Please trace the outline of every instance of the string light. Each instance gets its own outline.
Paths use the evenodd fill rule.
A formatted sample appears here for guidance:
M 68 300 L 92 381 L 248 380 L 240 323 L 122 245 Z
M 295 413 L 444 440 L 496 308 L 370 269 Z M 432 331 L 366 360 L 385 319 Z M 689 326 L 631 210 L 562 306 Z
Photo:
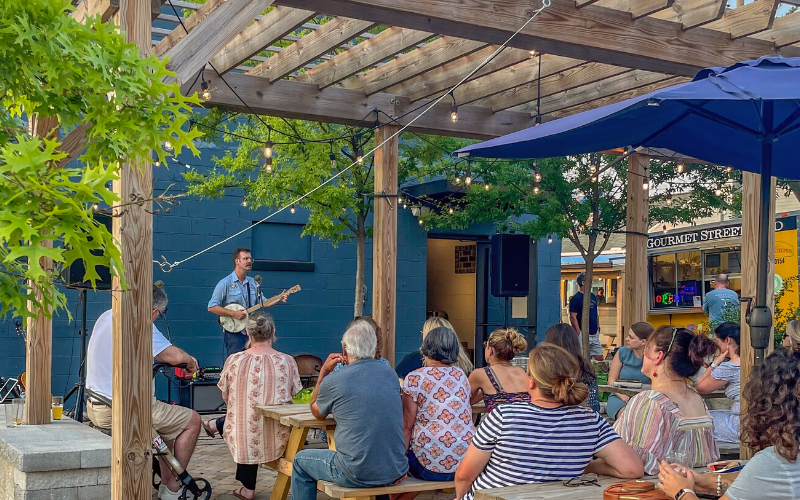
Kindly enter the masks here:
M 330 151 L 329 158 L 331 162 L 331 167 L 334 168 L 338 165 L 337 164 L 336 157 L 333 148 L 333 142 L 331 142 L 330 145 Z
M 645 179 L 643 182 L 643 188 L 645 191 L 649 189 L 650 185 L 648 179 Z
M 487 192 L 490 188 L 490 184 L 489 183 L 486 183 L 484 184 L 484 188 Z
M 267 174 L 271 174 L 273 172 L 272 159 L 271 157 L 267 157 L 265 160 L 265 164 L 264 169 Z
M 448 212 L 451 216 L 454 212 L 454 210 L 451 206 L 448 211 Z
M 466 176 L 464 180 L 466 186 L 467 186 L 471 185 L 472 181 L 472 177 L 470 172 L 468 170 Z
M 722 194 L 722 190 L 720 188 L 716 188 L 714 192 L 716 196 L 720 196 Z
M 671 205 L 672 203 L 672 196 L 671 192 L 668 192 L 666 195 L 666 201 L 667 205 Z
M 454 181 L 455 184 L 459 184 L 461 183 L 461 179 L 459 174 L 457 173 L 455 178 Z
M 359 165 L 363 165 L 364 161 L 363 157 L 364 155 L 363 148 L 359 147 L 357 151 L 357 160 L 356 160 Z
M 548 235 L 548 244 L 551 244 L 553 241 L 552 235 Z
M 679 174 L 683 173 L 685 170 L 685 166 L 682 160 L 677 164 L 677 168 L 676 169 Z
M 542 175 L 538 166 L 536 162 L 534 162 L 534 181 L 538 183 L 542 181 Z
M 211 97 L 211 92 L 209 88 L 209 84 L 204 79 L 201 83 L 201 95 L 202 99 L 206 101 L 210 101 L 212 96 Z
M 407 209 L 408 206 L 407 203 L 403 203 L 403 209 Z
M 533 50 L 533 49 L 529 51 L 531 59 L 532 58 L 537 56 L 537 54 L 536 50 Z
M 597 169 L 597 167 L 595 163 L 593 162 L 590 166 L 590 173 L 595 173 Z
M 534 195 L 538 195 L 540 192 L 540 188 L 538 184 L 533 186 L 533 193 Z
M 593 175 L 592 177 L 591 175 L 591 181 L 592 183 L 596 183 L 597 181 L 597 177 Z
M 663 226 L 663 234 L 667 234 L 668 230 L 667 231 L 667 226 L 665 223 Z
M 726 168 L 726 172 L 730 174 L 731 173 L 733 172 L 734 168 L 731 166 L 727 166 Z
M 159 167 L 160 165 L 160 161 L 155 161 L 154 164 L 154 166 Z
M 450 119 L 452 123 L 456 123 L 458 120 L 458 107 L 454 96 L 452 92 L 450 94 L 453 101 L 450 114 Z
M 290 212 L 291 214 L 295 214 L 296 211 L 295 206 L 293 203 L 290 208 Z
M 267 142 L 266 140 L 263 150 L 263 156 L 266 158 L 271 159 L 273 155 L 273 151 L 274 145 L 269 139 Z
M 174 148 L 171 142 L 167 140 L 168 141 L 164 141 L 164 149 L 169 152 L 173 151 Z
M 424 223 L 424 221 L 422 219 L 418 219 L 418 223 L 421 227 Z
M 246 207 L 248 206 L 247 201 L 245 200 L 243 200 L 241 204 L 241 206 Z

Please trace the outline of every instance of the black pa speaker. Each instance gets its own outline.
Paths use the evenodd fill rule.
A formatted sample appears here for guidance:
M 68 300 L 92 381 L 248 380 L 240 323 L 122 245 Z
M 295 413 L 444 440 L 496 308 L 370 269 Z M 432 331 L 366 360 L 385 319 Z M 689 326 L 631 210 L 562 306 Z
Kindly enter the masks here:
M 531 242 L 529 235 L 507 234 L 497 234 L 492 236 L 491 245 L 492 264 L 491 269 L 491 294 L 496 297 L 521 297 L 529 295 L 529 262 Z
M 84 280 L 86 270 L 83 259 L 78 259 L 62 273 L 65 286 L 77 289 L 92 289 L 91 282 Z M 95 267 L 100 279 L 95 281 L 97 290 L 110 290 L 112 286 L 110 268 L 105 266 Z M 104 225 L 110 233 L 112 230 L 112 219 L 110 215 L 95 213 L 94 219 Z
M 178 404 L 192 409 L 199 413 L 218 413 L 225 404 L 222 398 L 221 392 L 217 385 L 218 381 L 199 381 L 191 381 L 188 385 L 180 387 L 179 392 Z

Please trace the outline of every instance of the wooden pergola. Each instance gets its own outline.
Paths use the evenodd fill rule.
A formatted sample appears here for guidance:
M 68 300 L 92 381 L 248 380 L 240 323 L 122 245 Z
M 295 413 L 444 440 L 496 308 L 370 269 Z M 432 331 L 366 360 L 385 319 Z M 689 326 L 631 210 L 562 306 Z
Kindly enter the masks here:
M 82 0 L 71 15 L 80 22 L 93 14 L 118 21 L 130 42 L 138 43 L 141 51 L 167 59 L 184 93 L 200 91 L 200 71 L 213 90 L 208 105 L 281 117 L 354 125 L 378 121 L 386 125 L 376 130 L 376 145 L 423 112 L 426 103 L 448 91 L 524 24 L 541 4 L 539 0 L 211 0 L 201 4 L 171 0 L 181 16 L 186 8 L 192 13 L 179 19 L 158 0 Z M 408 128 L 413 132 L 486 139 L 534 126 L 539 116 L 544 121 L 577 113 L 689 80 L 698 70 L 773 54 L 800 57 L 800 12 L 776 18 L 779 0 L 758 0 L 726 10 L 727 0 L 552 0 L 552 4 L 512 40 L 504 51 Z M 112 498 L 149 498 L 151 321 L 149 316 L 152 284 L 152 217 L 143 206 L 114 218 L 114 234 L 120 243 L 130 289 L 114 296 L 114 425 L 112 459 Z M 389 333 L 388 360 L 394 357 L 397 214 L 386 202 L 375 203 L 373 298 L 375 320 Z M 624 325 L 646 316 L 646 240 L 647 224 L 647 192 L 634 189 L 629 193 L 626 283 L 622 298 Z M 29 326 L 28 367 L 29 387 L 29 423 L 49 423 L 50 349 L 49 321 L 39 318 Z M 375 192 L 397 194 L 398 145 L 396 136 L 375 152 Z M 151 191 L 151 165 L 126 165 L 114 191 L 123 199 L 148 198 Z M 754 202 L 758 176 L 745 175 L 745 233 L 743 248 L 745 262 L 755 262 L 756 236 Z M 70 132 L 61 144 L 70 161 L 82 152 L 89 123 Z M 629 159 L 632 171 L 641 170 L 643 157 L 635 154 Z M 453 101 L 458 104 L 458 121 L 449 120 Z M 309 22 L 321 14 L 329 17 L 323 24 Z M 377 34 L 369 33 L 376 25 L 386 28 Z

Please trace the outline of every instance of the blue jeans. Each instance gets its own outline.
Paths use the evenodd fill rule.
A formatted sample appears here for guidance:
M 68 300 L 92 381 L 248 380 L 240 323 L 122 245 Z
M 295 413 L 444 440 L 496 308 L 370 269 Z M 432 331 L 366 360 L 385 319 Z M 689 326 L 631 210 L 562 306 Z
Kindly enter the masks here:
M 358 487 L 365 487 L 366 485 L 356 483 L 347 478 L 334 463 L 335 450 L 310 449 L 298 452 L 294 459 L 291 482 L 291 494 L 292 500 L 315 500 L 317 493 L 317 480 L 330 481 L 340 486 L 353 488 Z
M 247 334 L 237 333 L 232 333 L 225 331 L 224 334 L 224 358 L 223 363 L 231 355 L 243 351 L 248 338 Z
M 409 470 L 408 475 L 417 479 L 429 481 L 453 481 L 456 473 L 438 473 L 427 470 L 418 460 L 413 451 L 414 450 L 408 449 L 407 456 L 409 463 Z

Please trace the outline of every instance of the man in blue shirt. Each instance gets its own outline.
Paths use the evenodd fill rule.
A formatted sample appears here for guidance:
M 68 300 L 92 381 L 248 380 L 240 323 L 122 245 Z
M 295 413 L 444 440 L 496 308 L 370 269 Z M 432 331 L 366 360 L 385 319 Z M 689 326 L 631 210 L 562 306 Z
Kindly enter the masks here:
M 208 311 L 218 316 L 229 316 L 240 320 L 247 317 L 247 313 L 242 310 L 229 310 L 224 307 L 235 302 L 247 309 L 257 304 L 259 299 L 258 294 L 258 286 L 255 280 L 246 274 L 252 269 L 253 260 L 250 250 L 239 246 L 233 253 L 234 271 L 229 275 L 219 281 L 208 304 Z M 244 330 L 237 332 L 229 332 L 224 330 L 224 360 L 232 354 L 244 350 L 248 337 Z M 288 296 L 284 295 L 281 302 L 286 302 Z
M 725 321 L 723 317 L 726 308 L 739 308 L 739 299 L 738 294 L 734 291 L 729 289 L 730 283 L 727 274 L 719 274 L 716 278 L 714 284 L 715 289 L 707 293 L 703 305 L 703 311 L 708 313 L 710 323 L 721 323 Z
M 585 273 L 580 273 L 576 279 L 579 290 L 569 301 L 569 309 L 570 323 L 576 332 L 582 345 L 583 303 L 585 292 L 585 282 L 586 278 Z M 598 301 L 594 294 L 589 293 L 590 298 L 589 319 L 589 331 L 590 355 L 595 359 L 599 361 L 603 359 L 603 349 L 599 339 Z

